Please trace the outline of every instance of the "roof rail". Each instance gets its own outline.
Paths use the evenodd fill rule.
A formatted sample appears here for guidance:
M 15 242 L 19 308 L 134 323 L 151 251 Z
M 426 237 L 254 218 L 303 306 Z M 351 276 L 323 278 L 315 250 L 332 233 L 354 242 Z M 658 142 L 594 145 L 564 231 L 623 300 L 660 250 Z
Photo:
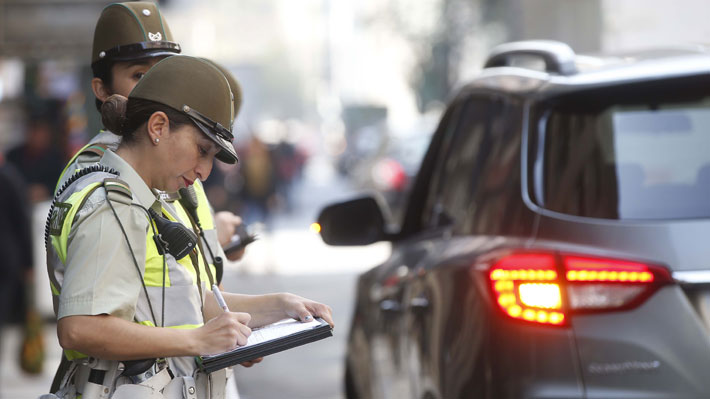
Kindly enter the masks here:
M 526 56 L 536 56 L 541 58 L 545 64 L 545 71 L 549 73 L 554 73 L 562 75 L 572 75 L 578 72 L 575 63 L 575 54 L 571 47 L 564 43 L 556 41 L 546 40 L 531 40 L 506 43 L 497 46 L 492 50 L 490 55 L 484 65 L 484 68 L 507 66 L 511 66 L 513 57 Z

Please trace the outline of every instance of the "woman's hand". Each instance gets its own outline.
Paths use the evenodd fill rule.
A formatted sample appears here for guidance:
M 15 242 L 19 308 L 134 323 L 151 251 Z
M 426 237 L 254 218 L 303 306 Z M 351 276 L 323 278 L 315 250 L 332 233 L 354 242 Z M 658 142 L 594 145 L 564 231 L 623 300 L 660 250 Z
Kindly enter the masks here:
M 236 227 L 242 224 L 242 219 L 233 213 L 228 211 L 219 211 L 214 216 L 215 228 L 217 232 L 219 244 L 223 246 L 228 245 L 236 231 Z
M 334 325 L 332 317 L 332 310 L 329 306 L 289 293 L 281 294 L 282 308 L 287 315 L 288 316 L 303 322 L 307 322 L 312 321 L 314 317 L 320 317 L 326 321 L 333 329 Z
M 215 214 L 214 219 L 219 243 L 223 247 L 230 243 L 232 238 L 236 232 L 237 227 L 243 224 L 242 218 L 228 211 L 220 211 Z M 244 255 L 246 250 L 242 249 L 243 250 L 226 255 L 228 260 L 233 261 L 239 261 Z
M 246 344 L 247 340 L 251 333 L 251 329 L 247 326 L 252 317 L 247 313 L 233 312 L 222 312 L 221 314 L 208 321 L 201 327 L 194 330 L 197 343 L 197 347 L 200 355 L 205 355 L 225 352 Z
M 260 363 L 263 359 L 263 357 L 258 357 L 260 358 L 253 359 L 253 360 L 241 363 L 239 364 L 242 366 L 247 368 L 251 367 L 255 364 Z

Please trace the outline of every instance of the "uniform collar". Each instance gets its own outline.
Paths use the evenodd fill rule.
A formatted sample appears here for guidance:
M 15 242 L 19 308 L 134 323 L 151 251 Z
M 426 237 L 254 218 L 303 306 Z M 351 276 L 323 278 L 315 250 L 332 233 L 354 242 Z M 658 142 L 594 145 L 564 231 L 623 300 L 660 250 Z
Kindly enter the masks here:
M 114 152 L 120 143 L 122 139 L 122 137 L 108 130 L 101 130 L 94 138 L 89 141 L 89 144 L 101 144 L 105 145 Z
M 140 204 L 147 208 L 157 206 L 158 211 L 160 208 L 157 197 L 135 170 L 135 169 L 113 151 L 107 150 L 101 159 L 100 163 L 113 168 L 120 173 L 119 178 L 127 183 Z

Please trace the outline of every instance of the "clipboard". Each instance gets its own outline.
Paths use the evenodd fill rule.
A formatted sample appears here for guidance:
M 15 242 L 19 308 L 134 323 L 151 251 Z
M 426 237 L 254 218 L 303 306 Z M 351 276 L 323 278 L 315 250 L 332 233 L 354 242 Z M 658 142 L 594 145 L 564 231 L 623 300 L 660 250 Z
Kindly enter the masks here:
M 312 321 L 305 323 L 292 319 L 287 319 L 253 330 L 245 345 L 226 352 L 214 355 L 198 356 L 195 359 L 198 366 L 203 372 L 208 373 L 234 365 L 310 343 L 332 336 L 332 330 L 329 324 L 319 317 Z

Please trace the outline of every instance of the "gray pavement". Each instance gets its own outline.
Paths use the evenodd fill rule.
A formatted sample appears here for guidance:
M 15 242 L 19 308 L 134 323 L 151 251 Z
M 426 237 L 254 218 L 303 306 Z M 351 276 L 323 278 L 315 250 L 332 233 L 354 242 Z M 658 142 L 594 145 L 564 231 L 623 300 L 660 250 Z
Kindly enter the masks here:
M 57 343 L 56 332 L 56 324 L 48 323 L 44 330 L 44 341 L 47 349 L 43 372 L 39 375 L 34 376 L 23 373 L 19 367 L 18 360 L 18 353 L 22 336 L 22 330 L 17 326 L 6 327 L 2 332 L 0 359 L 0 399 L 35 399 L 41 394 L 46 392 L 50 386 L 61 355 L 60 348 Z
M 268 356 L 260 363 L 250 368 L 238 366 L 234 368 L 241 399 L 295 398 L 324 399 L 335 399 L 342 398 L 342 387 L 343 363 L 350 320 L 353 307 L 353 295 L 356 278 L 354 273 L 346 274 L 321 274 L 288 276 L 266 275 L 253 275 L 234 279 L 230 276 L 225 276 L 225 288 L 243 293 L 292 292 L 330 305 L 333 309 L 336 327 L 332 337 L 283 352 Z

